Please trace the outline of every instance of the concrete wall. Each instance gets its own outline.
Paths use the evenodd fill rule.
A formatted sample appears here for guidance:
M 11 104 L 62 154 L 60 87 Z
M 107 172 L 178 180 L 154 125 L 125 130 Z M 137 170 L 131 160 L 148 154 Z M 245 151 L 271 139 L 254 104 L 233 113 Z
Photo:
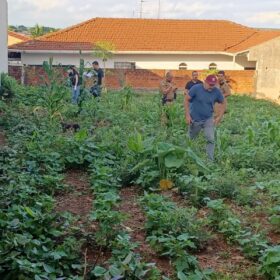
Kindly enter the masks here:
M 262 98 L 271 99 L 275 101 L 280 102 L 280 37 L 279 37 L 265 43 L 255 47 L 250 50 L 249 56 L 249 60 L 257 61 L 256 77 L 255 81 L 256 87 L 256 96 Z
M 236 63 L 233 62 L 233 57 L 225 55 L 211 55 L 205 54 L 195 55 L 159 54 L 153 54 L 149 55 L 145 54 L 136 54 L 132 55 L 126 54 L 116 54 L 113 59 L 106 61 L 106 68 L 114 68 L 114 62 L 136 62 L 136 69 L 163 69 L 179 70 L 179 63 L 187 63 L 187 70 L 198 69 L 208 69 L 210 63 L 216 63 L 218 68 L 218 69 L 229 70 L 242 70 L 248 66 L 252 67 L 255 66 L 255 62 L 248 62 L 246 57 L 241 57 L 236 59 Z M 94 58 L 89 54 L 84 54 L 80 55 L 76 53 L 70 54 L 50 54 L 22 53 L 22 63 L 28 65 L 42 65 L 43 61 L 48 60 L 51 55 L 54 60 L 54 64 L 71 65 L 71 64 L 78 65 L 80 57 L 84 59 L 87 66 L 90 66 Z M 100 62 L 102 66 L 104 64 Z
M 5 0 L 0 0 L 0 73 L 3 72 L 8 72 L 8 63 L 7 44 L 7 33 L 8 25 L 7 6 L 7 1 Z
M 240 68 L 244 69 L 245 67 L 250 68 L 256 68 L 256 61 L 248 61 L 248 54 L 243 54 L 241 55 L 237 55 L 235 59 L 236 65 L 240 66 L 239 67 L 238 69 Z

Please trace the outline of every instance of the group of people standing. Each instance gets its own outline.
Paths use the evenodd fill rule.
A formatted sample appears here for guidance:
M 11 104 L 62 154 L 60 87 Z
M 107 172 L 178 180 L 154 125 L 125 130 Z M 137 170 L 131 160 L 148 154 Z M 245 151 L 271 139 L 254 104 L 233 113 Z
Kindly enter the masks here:
M 184 102 L 186 123 L 189 127 L 189 137 L 194 140 L 203 129 L 203 131 L 207 142 L 206 149 L 209 160 L 214 161 L 215 133 L 215 126 L 219 124 L 221 121 L 225 112 L 227 104 L 227 97 L 232 94 L 230 88 L 226 80 L 224 71 L 219 71 L 217 75 L 208 75 L 204 81 L 199 80 L 199 75 L 197 71 L 192 71 L 192 79 L 186 84 Z M 160 84 L 160 91 L 162 95 L 162 101 L 163 105 L 171 105 L 176 98 L 176 92 L 177 88 L 173 80 L 173 75 L 171 71 L 167 72 L 164 80 Z
M 75 66 L 70 66 L 69 69 L 68 74 L 71 85 L 72 95 L 72 101 L 73 105 L 78 103 L 78 99 L 80 95 L 80 89 L 82 82 L 82 78 L 81 78 L 79 73 Z M 93 77 L 97 79 L 95 80 L 94 81 L 94 85 L 92 85 L 92 87 L 94 86 L 95 90 L 95 92 L 94 90 L 96 96 L 100 96 L 101 92 L 103 77 L 104 79 L 104 74 L 103 70 L 99 67 L 99 65 L 98 61 L 94 61 L 92 64 L 92 69 L 86 73 L 84 73 L 85 78 L 91 78 Z
M 202 130 L 203 131 L 207 142 L 206 149 L 209 160 L 214 161 L 215 135 L 215 126 L 221 122 L 227 106 L 227 97 L 232 94 L 230 88 L 226 80 L 224 71 L 219 71 L 216 76 L 212 74 L 207 76 L 204 81 L 199 80 L 199 74 L 197 71 L 193 71 L 191 80 L 186 83 L 185 90 L 184 105 L 186 122 L 189 127 L 189 137 L 194 140 Z M 162 105 L 171 105 L 176 98 L 177 87 L 173 81 L 173 75 L 171 71 L 167 71 L 165 78 L 160 84 L 160 91 L 162 95 Z M 99 66 L 99 62 L 95 61 L 92 64 L 92 69 L 86 73 L 84 73 L 84 77 L 87 78 L 96 77 L 94 84 L 89 91 L 95 96 L 100 96 L 101 92 L 102 82 L 104 75 L 103 71 Z M 69 70 L 69 78 L 71 83 L 72 93 L 72 103 L 77 104 L 80 93 L 81 79 L 79 73 L 74 66 L 71 66 Z

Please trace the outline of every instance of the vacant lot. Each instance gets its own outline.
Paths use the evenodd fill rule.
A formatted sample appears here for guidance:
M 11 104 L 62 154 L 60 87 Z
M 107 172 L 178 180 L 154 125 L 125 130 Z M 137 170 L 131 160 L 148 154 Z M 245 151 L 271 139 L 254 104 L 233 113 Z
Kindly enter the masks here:
M 280 279 L 280 107 L 264 101 L 257 101 L 247 97 L 234 96 L 229 98 L 229 107 L 222 123 L 216 130 L 216 161 L 210 164 L 205 157 L 205 143 L 203 137 L 192 143 L 188 140 L 181 95 L 174 105 L 167 108 L 161 107 L 159 96 L 146 94 L 137 95 L 129 87 L 120 92 L 105 93 L 98 99 L 85 95 L 80 106 L 71 105 L 69 93 L 63 85 L 55 84 L 40 88 L 25 88 L 17 86 L 13 96 L 0 102 L 1 118 L 0 145 L 0 279 L 9 279 L 203 279 Z M 61 121 L 72 124 L 79 124 L 80 128 L 76 133 L 72 128 L 62 130 Z

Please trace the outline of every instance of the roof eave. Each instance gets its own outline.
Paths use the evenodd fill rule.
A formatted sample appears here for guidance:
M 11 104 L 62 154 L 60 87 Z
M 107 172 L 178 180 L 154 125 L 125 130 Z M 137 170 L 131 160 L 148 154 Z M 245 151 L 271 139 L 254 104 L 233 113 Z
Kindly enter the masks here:
M 230 56 L 234 56 L 234 53 L 232 53 L 224 51 L 148 51 L 144 50 L 146 51 L 114 51 L 111 53 L 118 54 L 183 54 L 217 54 Z M 41 54 L 45 53 L 49 53 L 56 54 L 56 53 L 61 54 L 75 54 L 75 53 L 79 54 L 81 53 L 86 54 L 90 54 L 94 51 L 90 50 L 29 50 L 15 49 L 11 48 L 13 49 L 9 49 L 9 51 L 25 53 L 41 53 Z
M 234 56 L 244 54 L 249 52 L 250 50 L 251 49 L 247 49 L 245 50 L 239 51 L 233 54 L 236 55 Z

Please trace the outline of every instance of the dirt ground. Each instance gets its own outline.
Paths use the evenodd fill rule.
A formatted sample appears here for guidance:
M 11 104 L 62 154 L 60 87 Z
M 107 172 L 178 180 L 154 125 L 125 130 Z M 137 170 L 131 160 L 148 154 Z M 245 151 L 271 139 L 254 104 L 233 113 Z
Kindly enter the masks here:
M 0 146 L 5 146 L 7 142 L 6 143 L 6 138 L 4 132 L 3 133 L 0 129 Z
M 140 188 L 135 186 L 127 188 L 123 188 L 120 192 L 120 196 L 122 201 L 120 205 L 119 210 L 129 216 L 128 218 L 124 223 L 130 233 L 133 242 L 137 242 L 139 245 L 135 252 L 139 252 L 146 262 L 155 263 L 157 268 L 162 272 L 164 276 L 168 277 L 172 276 L 174 272 L 169 259 L 165 257 L 159 257 L 157 253 L 152 249 L 146 241 L 146 235 L 144 226 L 146 221 L 144 213 L 141 208 L 137 200 L 138 200 L 140 193 Z
M 81 220 L 85 220 L 89 214 L 92 209 L 93 198 L 90 190 L 90 186 L 89 181 L 85 172 L 81 170 L 68 170 L 65 175 L 64 183 L 70 186 L 71 188 L 70 192 L 65 192 L 61 193 L 56 196 L 56 212 L 62 212 L 66 211 L 79 216 Z

